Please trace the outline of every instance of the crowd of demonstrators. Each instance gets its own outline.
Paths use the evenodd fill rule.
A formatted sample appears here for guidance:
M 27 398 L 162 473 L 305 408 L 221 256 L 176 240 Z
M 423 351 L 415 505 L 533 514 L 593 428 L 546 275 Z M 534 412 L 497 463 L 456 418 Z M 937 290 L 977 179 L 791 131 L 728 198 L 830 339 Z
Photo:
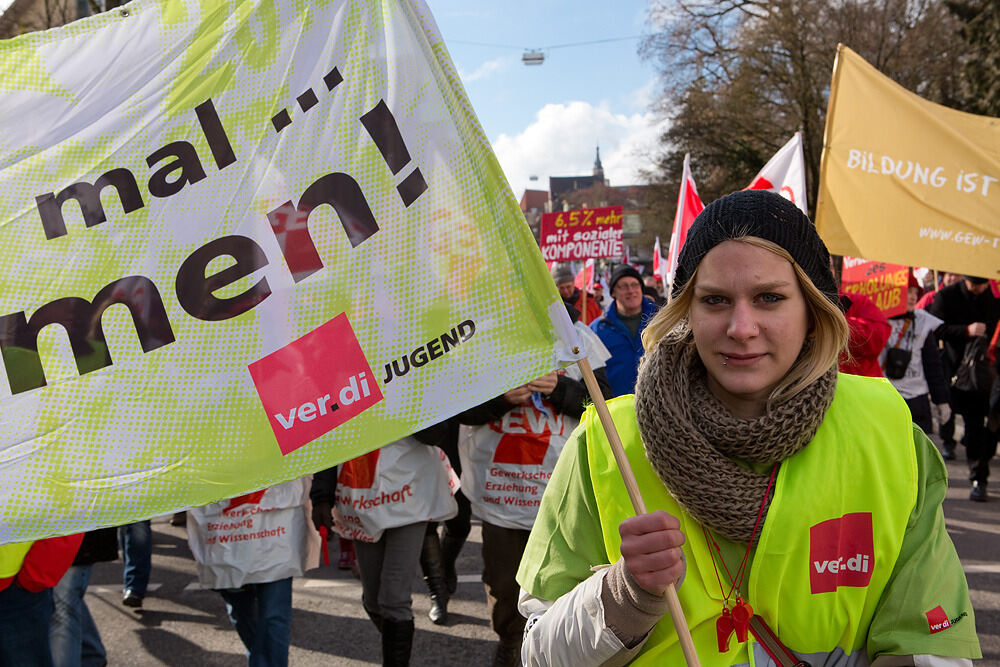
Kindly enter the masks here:
M 992 376 L 987 382 L 982 379 L 981 374 L 989 375 L 989 362 L 985 360 L 987 348 L 1000 320 L 1000 299 L 993 295 L 987 279 L 968 275 L 961 280 L 939 289 L 926 311 L 944 322 L 935 330 L 943 345 L 945 367 L 952 378 L 951 391 L 951 411 L 962 416 L 965 431 L 961 442 L 965 446 L 969 464 L 970 500 L 986 501 L 991 459 L 997 450 L 998 432 L 987 424 L 991 406 Z M 953 441 L 947 445 L 954 447 Z
M 672 298 L 645 330 L 646 351 L 634 394 L 608 404 L 650 514 L 635 516 L 596 413 L 590 408 L 563 450 L 544 496 L 517 577 L 523 589 L 521 609 L 529 617 L 522 655 L 526 665 L 618 665 L 637 657 L 651 664 L 684 664 L 683 650 L 663 596 L 667 586 L 681 584 L 677 590 L 698 653 L 707 658 L 728 650 L 724 663 L 776 664 L 967 664 L 980 653 L 965 576 L 941 515 L 948 475 L 930 440 L 912 422 L 905 402 L 886 381 L 838 373 L 837 360 L 849 337 L 827 251 L 810 221 L 790 202 L 772 193 L 744 190 L 708 205 L 694 222 L 679 258 Z M 726 631 L 753 614 L 750 626 L 762 639 L 757 642 L 731 642 Z M 940 607 L 957 620 L 946 632 L 928 632 L 928 611 Z
M 644 351 L 641 333 L 658 309 L 654 302 L 643 294 L 641 274 L 629 264 L 620 264 L 613 270 L 609 284 L 609 289 L 612 300 L 601 317 L 590 324 L 591 329 L 595 332 L 611 355 L 606 366 L 608 378 L 614 397 L 632 393 L 635 385 L 639 363 Z
M 550 373 L 517 387 L 459 415 L 456 419 L 463 424 L 459 447 L 462 464 L 462 487 L 482 525 L 483 581 L 486 589 L 491 626 L 499 639 L 493 663 L 494 667 L 520 665 L 521 643 L 526 619 L 518 611 L 519 588 L 515 576 L 545 488 L 565 443 L 590 399 L 579 368 L 574 365 L 562 371 Z M 577 319 L 578 312 L 570 306 L 569 311 L 604 397 L 612 394 L 603 368 L 610 355 L 598 337 Z
M 382 665 L 409 665 L 414 635 L 411 587 L 419 565 L 429 593 L 431 622 L 444 626 L 457 584 L 456 560 L 470 532 L 472 513 L 482 520 L 482 572 L 491 626 L 497 637 L 493 666 L 622 664 L 638 657 L 680 665 L 682 652 L 662 593 L 675 583 L 702 656 L 720 650 L 719 624 L 750 607 L 777 631 L 776 645 L 815 665 L 835 657 L 863 662 L 893 653 L 912 664 L 959 665 L 980 654 L 965 577 L 940 515 L 948 478 L 929 438 L 934 404 L 948 456 L 949 403 L 964 419 L 973 500 L 985 500 L 990 460 L 996 451 L 1000 380 L 969 378 L 970 350 L 993 352 L 989 365 L 1000 370 L 995 354 L 1000 304 L 981 277 L 945 275 L 940 289 L 925 296 L 911 275 L 905 313 L 887 320 L 869 298 L 838 291 L 827 252 L 807 217 L 783 198 L 760 191 L 735 193 L 709 205 L 697 219 L 680 256 L 670 302 L 662 297 L 662 283 L 623 263 L 611 272 L 607 307 L 575 286 L 572 269 L 559 264 L 550 271 L 598 380 L 618 428 L 651 515 L 635 516 L 578 366 L 544 375 L 438 424 L 315 475 L 175 515 L 173 524 L 185 525 L 202 586 L 218 591 L 252 667 L 288 665 L 293 579 L 317 565 L 321 539 L 340 538 L 340 569 L 352 569 L 362 582 L 362 606 L 381 635 Z M 151 571 L 152 533 L 149 521 L 0 549 L 0 665 L 101 666 L 107 654 L 84 599 L 93 563 L 124 557 L 122 605 L 141 609 Z M 254 532 L 282 534 L 263 550 L 253 541 L 218 541 L 212 532 L 252 517 Z M 927 610 L 939 605 L 961 620 L 945 637 L 926 636 Z M 735 660 L 767 662 L 774 641 L 730 646 Z M 863 586 L 824 566 L 836 562 L 855 574 L 863 567 Z M 894 387 L 862 377 L 884 375 Z M 933 573 L 934 591 L 919 585 Z
M 409 665 L 414 631 L 411 590 L 430 524 L 456 517 L 458 509 L 453 493 L 458 483 L 446 455 L 440 448 L 425 443 L 434 435 L 420 433 L 401 439 L 341 465 L 315 474 L 311 493 L 316 527 L 333 527 L 340 535 L 353 539 L 362 585 L 362 606 L 381 635 L 383 666 Z
M 586 305 L 584 308 L 584 292 L 576 287 L 574 274 L 571 268 L 565 264 L 556 264 L 551 270 L 552 278 L 563 301 L 567 306 L 575 309 L 588 324 L 599 318 L 602 314 L 600 302 L 594 294 L 588 293 L 586 297 Z
M 888 319 L 891 330 L 888 341 L 879 358 L 880 365 L 885 375 L 905 400 L 910 410 L 913 421 L 928 435 L 932 433 L 933 425 L 931 404 L 938 406 L 939 419 L 946 421 L 951 418 L 949 382 L 942 365 L 938 342 L 935 332 L 942 323 L 940 319 L 916 307 L 921 295 L 921 289 L 915 277 L 911 273 L 907 289 L 907 307 L 905 313 Z
M 203 587 L 217 591 L 223 599 L 228 616 L 244 646 L 250 667 L 282 667 L 288 664 L 292 605 L 292 579 L 319 565 L 319 537 L 309 521 L 309 478 L 301 478 L 238 497 L 189 510 L 187 516 L 188 543 L 198 565 L 199 580 Z M 254 539 L 238 540 L 221 540 L 220 535 L 237 534 Z

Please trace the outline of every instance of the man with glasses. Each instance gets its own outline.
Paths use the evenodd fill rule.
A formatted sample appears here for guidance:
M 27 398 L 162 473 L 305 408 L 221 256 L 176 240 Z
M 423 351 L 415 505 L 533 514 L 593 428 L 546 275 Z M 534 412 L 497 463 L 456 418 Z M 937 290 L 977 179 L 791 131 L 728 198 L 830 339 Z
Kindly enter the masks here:
M 639 361 L 644 351 L 640 334 L 657 310 L 657 306 L 643 294 L 641 277 L 638 271 L 630 265 L 621 264 L 613 271 L 609 287 L 612 301 L 602 316 L 590 325 L 612 355 L 606 366 L 609 382 L 615 396 L 633 393 Z

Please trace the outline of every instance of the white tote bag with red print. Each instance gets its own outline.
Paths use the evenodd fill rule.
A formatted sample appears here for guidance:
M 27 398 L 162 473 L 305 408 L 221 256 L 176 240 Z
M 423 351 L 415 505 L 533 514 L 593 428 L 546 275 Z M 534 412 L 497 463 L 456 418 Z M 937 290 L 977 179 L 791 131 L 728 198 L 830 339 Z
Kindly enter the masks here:
M 443 451 L 437 447 L 426 445 L 410 436 L 340 465 L 334 513 L 335 530 L 340 536 L 366 542 L 375 542 L 380 539 L 384 530 L 423 521 L 444 521 L 457 515 L 457 504 L 453 496 L 460 483 Z
M 462 464 L 462 489 L 477 516 L 492 524 L 507 528 L 531 530 L 545 488 L 568 436 L 579 422 L 575 418 L 556 413 L 549 401 L 542 401 L 543 413 L 532 402 L 518 406 L 505 414 L 503 418 L 478 427 L 462 426 L 459 447 Z
M 188 510 L 187 528 L 189 545 L 198 565 L 200 583 L 204 588 L 221 589 L 237 588 L 247 583 L 266 583 L 292 576 L 300 576 L 307 570 L 319 565 L 320 539 L 310 520 L 311 506 L 308 495 L 311 475 L 227 500 Z
M 561 451 L 573 430 L 579 423 L 577 419 L 557 412 L 549 401 L 541 400 L 540 407 L 530 401 L 511 410 L 500 419 L 481 426 L 463 426 L 460 433 L 459 450 L 462 462 L 462 489 L 477 516 L 492 524 L 507 528 L 528 530 L 532 528 L 543 494 Z M 576 322 L 578 333 L 593 369 L 604 367 L 610 355 L 600 339 L 588 327 Z M 583 380 L 579 368 L 575 364 L 561 371 L 574 380 Z

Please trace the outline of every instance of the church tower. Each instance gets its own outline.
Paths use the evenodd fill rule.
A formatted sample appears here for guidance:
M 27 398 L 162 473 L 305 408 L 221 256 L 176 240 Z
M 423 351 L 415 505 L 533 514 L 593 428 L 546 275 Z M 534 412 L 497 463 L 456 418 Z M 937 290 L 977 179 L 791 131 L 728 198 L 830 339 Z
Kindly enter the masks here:
M 593 175 L 595 184 L 605 185 L 605 181 L 603 167 L 601 162 L 599 145 L 597 144 L 595 161 L 593 167 Z

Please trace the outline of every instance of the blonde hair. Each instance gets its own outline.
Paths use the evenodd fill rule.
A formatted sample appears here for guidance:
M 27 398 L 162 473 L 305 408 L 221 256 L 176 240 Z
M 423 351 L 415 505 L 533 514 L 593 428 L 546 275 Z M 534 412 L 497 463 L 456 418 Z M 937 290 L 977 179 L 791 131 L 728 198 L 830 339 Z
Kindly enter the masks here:
M 768 399 L 768 405 L 790 399 L 826 373 L 836 363 L 841 353 L 846 350 L 849 333 L 848 324 L 840 308 L 818 289 L 786 250 L 777 244 L 762 238 L 746 235 L 730 239 L 767 250 L 790 262 L 805 299 L 810 323 L 810 330 L 799 356 L 790 369 L 775 387 Z M 688 321 L 698 271 L 697 266 L 683 289 L 674 297 L 652 318 L 642 334 L 644 349 L 651 350 L 669 333 L 677 328 L 676 334 L 684 344 L 694 345 L 694 339 Z

